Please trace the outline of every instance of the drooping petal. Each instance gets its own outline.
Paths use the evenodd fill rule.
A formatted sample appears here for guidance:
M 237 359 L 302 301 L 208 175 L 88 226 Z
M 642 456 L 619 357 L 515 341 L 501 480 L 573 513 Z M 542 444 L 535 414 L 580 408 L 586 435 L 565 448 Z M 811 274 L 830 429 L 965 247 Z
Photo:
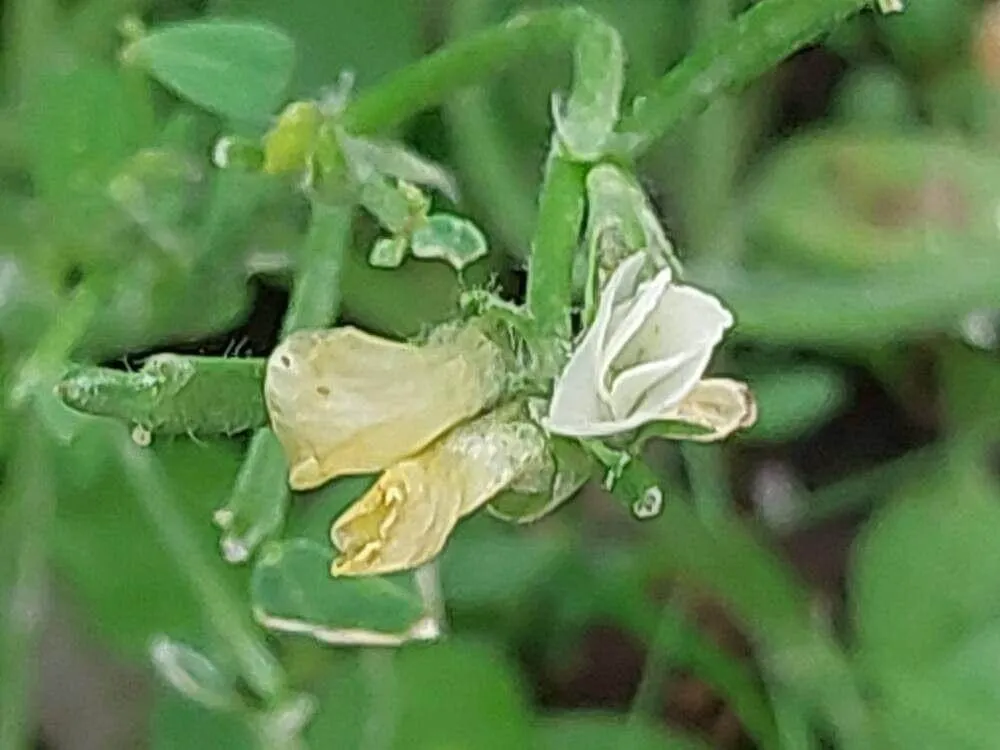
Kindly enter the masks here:
M 428 562 L 441 552 L 451 531 L 461 518 L 475 511 L 512 483 L 526 470 L 532 470 L 545 455 L 547 448 L 545 437 L 533 424 L 522 419 L 511 421 L 505 415 L 494 413 L 458 427 L 414 457 L 401 461 L 385 472 L 369 492 L 337 519 L 331 528 L 331 540 L 341 553 L 332 567 L 333 575 L 376 575 L 413 568 Z
M 421 347 L 378 338 L 349 326 L 328 330 L 295 332 L 277 347 L 269 359 L 265 382 L 265 397 L 273 428 L 291 464 L 289 480 L 293 489 L 310 489 L 340 475 L 375 472 L 417 452 L 452 426 L 479 413 L 498 396 L 502 386 L 502 352 L 479 331 L 470 327 Z
M 736 431 L 750 427 L 755 423 L 757 415 L 756 402 L 747 384 L 726 378 L 711 378 L 700 381 L 679 404 L 659 417 L 664 420 L 675 420 L 697 425 L 712 431 L 704 434 L 690 435 L 684 439 L 700 442 L 713 442 L 724 439 Z

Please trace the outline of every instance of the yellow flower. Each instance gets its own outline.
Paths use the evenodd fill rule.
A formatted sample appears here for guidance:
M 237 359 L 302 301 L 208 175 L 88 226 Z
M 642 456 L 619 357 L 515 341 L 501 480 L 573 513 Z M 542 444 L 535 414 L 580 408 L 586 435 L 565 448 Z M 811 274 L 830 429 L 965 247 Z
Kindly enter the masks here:
M 458 427 L 417 455 L 399 462 L 385 472 L 374 486 L 335 521 L 331 530 L 331 540 L 341 553 L 332 566 L 332 575 L 378 575 L 417 567 L 431 560 L 441 552 L 449 535 L 460 519 L 483 506 L 527 471 L 537 471 L 538 462 L 548 459 L 547 442 L 541 430 L 523 419 L 510 420 L 506 414 L 493 413 Z
M 312 489 L 338 476 L 377 472 L 421 450 L 453 426 L 477 415 L 498 398 L 503 388 L 503 355 L 499 348 L 473 326 L 447 330 L 421 346 L 386 340 L 349 327 L 293 333 L 269 357 L 265 379 L 265 399 L 273 429 L 290 462 L 290 486 L 297 490 Z

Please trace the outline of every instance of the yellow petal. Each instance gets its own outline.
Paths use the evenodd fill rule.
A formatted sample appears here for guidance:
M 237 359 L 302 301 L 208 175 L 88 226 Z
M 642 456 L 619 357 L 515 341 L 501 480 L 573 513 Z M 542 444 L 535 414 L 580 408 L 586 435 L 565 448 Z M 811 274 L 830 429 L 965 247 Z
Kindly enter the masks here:
M 547 450 L 544 435 L 533 424 L 523 421 L 509 422 L 505 417 L 494 413 L 456 428 L 417 456 L 401 461 L 385 472 L 370 490 L 334 522 L 331 531 L 331 541 L 342 552 L 332 566 L 332 575 L 361 575 L 384 574 L 417 567 L 431 560 L 441 552 L 450 533 L 460 519 L 484 505 L 527 470 L 532 470 Z
M 713 442 L 724 439 L 736 431 L 754 425 L 757 415 L 756 401 L 746 383 L 724 378 L 708 378 L 700 381 L 678 405 L 661 417 L 666 420 L 678 420 L 708 429 L 708 433 L 687 436 L 683 439 L 699 442 Z
M 467 327 L 419 346 L 378 338 L 350 326 L 318 331 L 303 331 L 291 335 L 275 349 L 268 362 L 265 384 L 265 396 L 271 423 L 291 465 L 289 481 L 294 490 L 311 489 L 341 475 L 377 472 L 420 450 L 449 428 L 481 412 L 497 398 L 503 386 L 501 350 L 475 328 Z

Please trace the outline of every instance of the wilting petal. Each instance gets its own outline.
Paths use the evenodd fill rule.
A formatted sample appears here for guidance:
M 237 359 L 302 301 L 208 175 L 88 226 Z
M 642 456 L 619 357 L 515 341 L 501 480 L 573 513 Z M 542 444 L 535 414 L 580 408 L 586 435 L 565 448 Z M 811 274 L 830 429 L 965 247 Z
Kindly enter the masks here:
M 331 529 L 331 540 L 341 553 L 332 567 L 332 575 L 365 575 L 384 574 L 417 567 L 431 560 L 441 552 L 451 531 L 461 518 L 478 509 L 517 479 L 526 470 L 533 470 L 547 450 L 545 437 L 532 423 L 525 421 L 507 421 L 503 415 L 491 414 L 455 429 L 418 455 L 400 462 L 388 469 L 365 495 L 336 520 Z
M 700 442 L 712 442 L 724 439 L 736 431 L 752 426 L 756 422 L 757 412 L 756 403 L 746 383 L 723 378 L 701 380 L 675 408 L 661 415 L 660 419 L 681 421 L 709 429 L 709 433 L 686 436 L 685 439 Z
M 479 413 L 498 397 L 503 384 L 501 350 L 474 328 L 466 328 L 422 346 L 400 343 L 378 338 L 350 326 L 327 330 L 295 332 L 277 347 L 269 359 L 265 383 L 265 396 L 273 428 L 291 464 L 289 480 L 293 489 L 310 489 L 340 475 L 377 472 L 419 451 L 452 426 Z

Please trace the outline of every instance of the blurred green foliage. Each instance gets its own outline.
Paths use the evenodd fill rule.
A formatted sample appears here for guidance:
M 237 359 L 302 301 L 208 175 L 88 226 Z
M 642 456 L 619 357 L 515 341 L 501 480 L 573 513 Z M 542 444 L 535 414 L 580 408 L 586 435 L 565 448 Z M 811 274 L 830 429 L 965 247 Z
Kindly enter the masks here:
M 118 363 L 151 350 L 222 354 L 248 336 L 258 357 L 274 343 L 283 309 L 260 288 L 284 290 L 307 251 L 306 201 L 291 180 L 212 167 L 212 151 L 221 135 L 259 136 L 286 98 L 319 97 L 349 69 L 361 94 L 435 47 L 543 3 L 274 0 L 2 0 L 0 129 L 0 453 L 4 464 L 0 516 L 0 686 L 0 747 L 20 750 L 37 734 L 36 718 L 19 698 L 32 685 L 38 622 L 20 612 L 49 577 L 82 606 L 82 627 L 115 655 L 140 666 L 160 633 L 199 649 L 228 673 L 244 673 L 194 578 L 205 575 L 239 619 L 234 632 L 282 657 L 281 690 L 309 692 L 319 701 L 304 736 L 313 748 L 696 748 L 722 741 L 689 716 L 683 733 L 662 724 L 661 671 L 693 673 L 735 710 L 752 742 L 764 748 L 814 747 L 837 732 L 811 716 L 797 741 L 783 721 L 809 712 L 787 688 L 798 669 L 834 705 L 837 682 L 779 628 L 747 649 L 726 649 L 698 628 L 687 579 L 661 594 L 684 556 L 704 554 L 760 614 L 746 629 L 783 622 L 785 587 L 760 588 L 752 555 L 704 518 L 694 534 L 629 520 L 627 509 L 588 496 L 529 529 L 512 528 L 484 516 L 465 523 L 440 561 L 441 586 L 454 633 L 439 644 L 412 644 L 397 651 L 320 646 L 286 624 L 301 621 L 336 635 L 352 629 L 403 631 L 419 618 L 412 580 L 362 582 L 349 592 L 327 578 L 329 521 L 372 480 L 343 480 L 294 500 L 281 541 L 265 547 L 256 570 L 224 562 L 212 518 L 236 482 L 248 439 L 156 435 L 148 452 L 164 481 L 145 492 L 142 471 L 123 481 L 123 425 L 69 411 L 51 393 L 65 361 Z M 763 537 L 780 538 L 760 504 L 790 502 L 797 526 L 878 503 L 854 544 L 843 629 L 817 617 L 816 632 L 834 630 L 876 723 L 877 747 L 986 750 L 1000 745 L 998 491 L 988 452 L 1000 436 L 998 334 L 1000 163 L 1000 74 L 981 52 L 985 4 L 977 0 L 913 0 L 903 15 L 852 17 L 814 52 L 844 69 L 831 96 L 790 90 L 779 73 L 720 100 L 647 153 L 638 171 L 658 201 L 691 280 L 723 296 L 739 320 L 723 366 L 753 384 L 761 409 L 759 425 L 699 466 L 671 455 L 658 462 L 675 502 L 704 514 L 720 498 L 727 523 L 744 514 Z M 367 263 L 376 232 L 372 221 L 356 220 L 340 273 L 342 319 L 372 331 L 410 337 L 455 314 L 462 291 L 490 283 L 517 294 L 528 254 L 550 123 L 550 95 L 567 89 L 572 56 L 532 58 L 397 129 L 407 143 L 453 170 L 462 194 L 457 204 L 435 197 L 435 205 L 485 226 L 489 254 L 458 275 L 444 263 L 408 258 L 395 270 Z M 747 4 L 706 0 L 589 1 L 583 3 L 621 32 L 628 60 L 626 96 L 639 94 Z M 583 645 L 598 626 L 610 626 L 653 651 L 633 711 L 548 709 L 532 700 L 584 659 Z M 267 713 L 212 711 L 159 684 L 149 729 L 151 748 L 257 748 Z M 762 453 L 777 459 L 798 482 L 777 499 L 757 488 Z M 835 468 L 836 482 L 818 489 L 798 460 L 810 451 Z M 882 465 L 859 422 L 902 449 Z M 824 113 L 803 126 L 787 116 L 791 96 Z M 385 621 L 367 622 L 352 600 L 393 604 Z M 874 380 L 888 396 L 871 406 L 854 387 Z M 251 618 L 287 621 L 267 635 Z M 929 431 L 931 452 L 905 455 Z M 85 330 L 61 352 L 62 334 L 77 326 Z M 167 534 L 152 501 L 169 505 Z M 187 544 L 207 565 L 178 554 Z M 254 37 L 230 44 L 234 27 Z M 210 54 L 187 60 L 191 43 Z

